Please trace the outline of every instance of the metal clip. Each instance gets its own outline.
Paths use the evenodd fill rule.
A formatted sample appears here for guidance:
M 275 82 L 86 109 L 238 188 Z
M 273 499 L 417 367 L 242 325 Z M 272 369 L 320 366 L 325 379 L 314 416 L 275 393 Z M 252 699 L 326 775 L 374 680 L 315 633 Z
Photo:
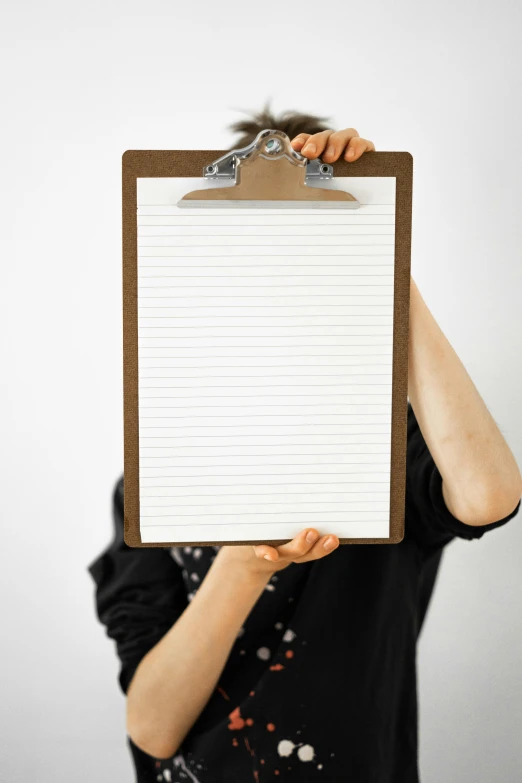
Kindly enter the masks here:
M 249 157 L 252 152 L 258 148 L 260 140 L 267 135 L 275 132 L 267 128 L 267 130 L 261 131 L 253 142 L 245 147 L 235 150 L 229 152 L 204 167 L 203 172 L 204 179 L 225 180 L 236 181 L 236 171 L 237 163 Z M 306 163 L 305 180 L 331 180 L 333 176 L 333 166 L 322 162 L 319 158 L 310 160 L 293 150 L 292 151 L 293 156 L 297 161 Z M 274 138 L 273 143 L 277 144 L 278 140 Z M 279 150 L 273 149 L 275 153 Z
M 322 162 L 319 158 L 307 161 L 305 178 L 310 179 L 331 180 L 333 176 L 333 166 Z

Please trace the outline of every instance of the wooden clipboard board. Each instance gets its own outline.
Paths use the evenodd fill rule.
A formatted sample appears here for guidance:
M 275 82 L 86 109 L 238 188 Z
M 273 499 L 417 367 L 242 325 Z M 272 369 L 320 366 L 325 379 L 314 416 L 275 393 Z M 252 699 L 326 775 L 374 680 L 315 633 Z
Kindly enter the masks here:
M 211 541 L 144 543 L 140 533 L 138 356 L 138 308 L 137 178 L 162 178 L 199 177 L 210 163 L 228 155 L 230 151 L 208 150 L 128 150 L 122 156 L 122 239 L 123 261 L 123 351 L 124 375 L 124 542 L 131 547 L 153 547 L 260 544 L 261 540 L 247 541 Z M 354 163 L 339 161 L 333 164 L 333 177 L 396 177 L 395 222 L 395 252 L 393 330 L 390 504 L 390 535 L 384 538 L 340 538 L 341 544 L 398 544 L 404 536 L 406 461 L 409 316 L 412 196 L 413 157 L 407 152 L 374 152 L 366 153 Z M 282 196 L 270 186 L 270 178 L 263 178 L 264 184 L 254 177 L 240 198 L 271 199 Z M 304 174 L 293 178 L 285 198 L 310 198 L 304 192 Z M 189 194 L 191 199 L 207 198 L 203 191 Z M 279 539 L 262 542 L 278 546 L 289 539 Z M 228 198 L 230 190 L 216 198 Z M 265 131 L 275 136 L 281 132 Z

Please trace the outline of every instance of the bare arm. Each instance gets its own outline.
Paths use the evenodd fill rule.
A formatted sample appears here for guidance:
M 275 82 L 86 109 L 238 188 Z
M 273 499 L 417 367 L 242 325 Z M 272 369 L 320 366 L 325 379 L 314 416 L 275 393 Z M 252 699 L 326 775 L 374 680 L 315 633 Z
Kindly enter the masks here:
M 429 450 L 443 478 L 442 489 L 447 507 L 456 518 L 469 525 L 485 525 L 508 515 L 516 506 L 522 493 L 522 478 L 513 454 L 462 363 L 432 315 L 412 278 L 411 283 L 408 394 L 415 414 Z
M 316 543 L 305 541 L 310 529 L 306 529 L 288 543 L 276 548 L 267 545 L 251 546 L 226 546 L 221 548 L 194 597 L 174 625 L 140 662 L 127 692 L 127 732 L 137 746 L 154 758 L 170 758 L 177 750 L 207 703 L 216 686 L 241 627 L 274 572 L 294 562 L 307 562 L 324 556 L 335 549 L 339 542 L 337 536 L 322 536 L 313 529 Z M 329 549 L 323 546 L 329 538 L 332 544 Z

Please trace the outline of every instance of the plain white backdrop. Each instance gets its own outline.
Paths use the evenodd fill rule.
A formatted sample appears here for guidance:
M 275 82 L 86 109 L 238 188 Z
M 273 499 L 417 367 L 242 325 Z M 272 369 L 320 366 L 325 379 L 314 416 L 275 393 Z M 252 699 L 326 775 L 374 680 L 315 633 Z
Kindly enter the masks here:
M 353 126 L 381 150 L 405 150 L 414 157 L 412 273 L 424 298 L 465 365 L 517 457 L 522 462 L 522 356 L 520 183 L 522 175 L 520 5 L 513 1 L 450 2 L 288 3 L 91 1 L 86 3 L 1 2 L 1 260 L 0 272 L 2 544 L 2 676 L 0 781 L 49 783 L 130 781 L 133 773 L 124 740 L 124 701 L 116 682 L 118 668 L 113 649 L 94 617 L 93 586 L 85 568 L 110 540 L 110 491 L 122 470 L 121 155 L 127 149 L 226 148 L 235 140 L 225 126 L 271 98 L 274 110 L 296 109 L 331 117 L 333 128 Z M 522 519 L 516 519 L 477 542 L 454 541 L 448 548 L 421 643 L 419 669 L 422 783 L 511 783 L 522 776 L 521 570 Z

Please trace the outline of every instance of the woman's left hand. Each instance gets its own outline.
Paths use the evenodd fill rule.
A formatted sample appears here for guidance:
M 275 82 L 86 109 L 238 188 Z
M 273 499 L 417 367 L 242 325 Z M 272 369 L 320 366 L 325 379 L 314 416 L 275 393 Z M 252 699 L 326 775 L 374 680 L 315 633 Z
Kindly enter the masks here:
M 314 159 L 320 156 L 325 163 L 331 163 L 339 159 L 341 155 L 347 162 L 352 162 L 360 158 L 363 153 L 369 151 L 375 151 L 374 143 L 361 137 L 353 127 L 338 131 L 328 129 L 316 134 L 301 133 L 291 141 L 292 147 L 302 155 L 310 159 Z

